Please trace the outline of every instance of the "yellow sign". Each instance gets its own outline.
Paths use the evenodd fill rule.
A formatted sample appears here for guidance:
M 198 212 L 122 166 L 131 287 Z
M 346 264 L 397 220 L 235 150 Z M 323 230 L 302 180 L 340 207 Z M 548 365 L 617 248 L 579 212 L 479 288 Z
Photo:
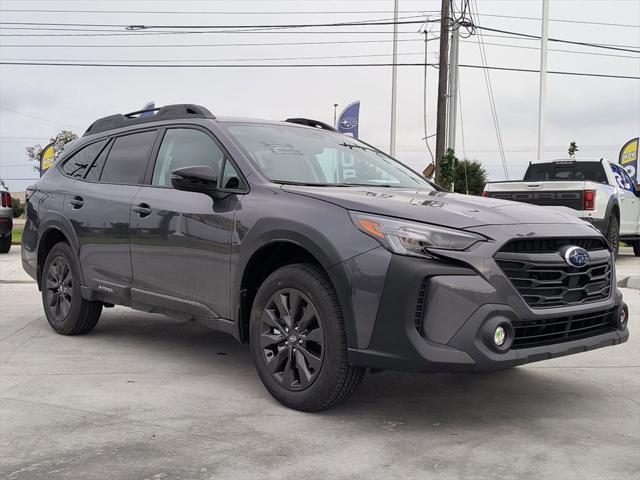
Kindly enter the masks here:
M 40 164 L 41 172 L 43 173 L 51 167 L 53 166 L 55 159 L 55 146 L 53 142 L 45 147 L 42 151 L 41 155 Z
M 636 138 L 627 142 L 622 148 L 619 155 L 619 164 L 623 166 L 633 181 L 637 183 L 638 163 L 638 151 L 640 138 Z

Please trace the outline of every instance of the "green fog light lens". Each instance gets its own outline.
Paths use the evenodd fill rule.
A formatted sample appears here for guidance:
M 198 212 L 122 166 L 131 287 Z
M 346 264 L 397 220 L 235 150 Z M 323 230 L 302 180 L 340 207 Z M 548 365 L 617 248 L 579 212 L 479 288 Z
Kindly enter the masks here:
M 499 326 L 495 329 L 494 334 L 494 342 L 497 346 L 501 346 L 505 344 L 506 338 L 506 333 L 505 329 L 501 326 Z

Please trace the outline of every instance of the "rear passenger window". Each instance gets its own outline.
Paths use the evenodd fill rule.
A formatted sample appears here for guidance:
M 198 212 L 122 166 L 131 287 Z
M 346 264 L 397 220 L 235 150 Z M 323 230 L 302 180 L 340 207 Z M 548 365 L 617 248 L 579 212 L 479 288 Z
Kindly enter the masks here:
M 96 182 L 99 181 L 100 177 L 109 149 L 108 147 L 105 147 L 100 154 L 89 168 L 87 173 L 85 176 L 85 180 L 92 181 Z
M 62 169 L 65 174 L 71 177 L 83 178 L 98 155 L 102 151 L 108 140 L 103 140 L 87 146 L 75 154 L 67 161 L 63 164 Z
M 100 178 L 100 182 L 107 183 L 130 184 L 140 184 L 146 167 L 148 155 L 156 136 L 156 131 L 148 131 L 146 132 L 132 134 L 116 138 L 110 151 Z

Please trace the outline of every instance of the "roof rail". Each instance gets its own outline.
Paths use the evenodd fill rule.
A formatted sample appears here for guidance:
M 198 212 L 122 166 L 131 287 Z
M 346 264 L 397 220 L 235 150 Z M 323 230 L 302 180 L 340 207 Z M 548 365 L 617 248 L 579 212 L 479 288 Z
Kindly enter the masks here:
M 311 119 L 303 118 L 290 118 L 285 120 L 285 122 L 303 125 L 334 132 L 338 132 L 335 128 L 323 122 Z
M 98 119 L 90 125 L 83 135 L 86 136 L 118 128 L 155 121 L 163 120 L 193 118 L 208 118 L 213 119 L 217 118 L 206 108 L 195 104 L 176 104 L 162 107 L 136 111 L 125 114 L 117 114 Z

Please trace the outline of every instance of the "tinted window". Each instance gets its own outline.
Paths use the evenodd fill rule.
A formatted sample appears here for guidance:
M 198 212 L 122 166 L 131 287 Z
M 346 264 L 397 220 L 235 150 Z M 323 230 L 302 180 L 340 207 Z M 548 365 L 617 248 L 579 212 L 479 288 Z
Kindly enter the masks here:
M 100 177 L 109 149 L 108 147 L 104 147 L 100 154 L 89 168 L 85 176 L 85 180 L 92 181 L 98 181 Z
M 529 165 L 524 177 L 524 181 L 555 181 L 570 180 L 591 181 L 601 183 L 607 183 L 606 175 L 600 162 L 580 162 L 573 161 L 569 162 L 554 162 L 533 164 Z
M 100 179 L 101 182 L 109 183 L 132 184 L 136 184 L 140 183 L 147 163 L 147 157 L 155 139 L 156 131 L 149 131 L 140 133 L 128 135 L 116 138 L 113 146 L 110 151 Z
M 176 169 L 193 166 L 210 166 L 219 176 L 222 169 L 222 163 L 224 159 L 224 153 L 208 135 L 201 131 L 192 129 L 171 129 L 166 131 L 158 156 L 154 171 L 152 184 L 159 186 L 171 186 L 171 173 Z
M 107 140 L 103 140 L 87 146 L 74 155 L 67 161 L 66 161 L 62 167 L 63 172 L 67 175 L 72 177 L 83 178 L 96 157 L 101 151 L 107 143 Z

